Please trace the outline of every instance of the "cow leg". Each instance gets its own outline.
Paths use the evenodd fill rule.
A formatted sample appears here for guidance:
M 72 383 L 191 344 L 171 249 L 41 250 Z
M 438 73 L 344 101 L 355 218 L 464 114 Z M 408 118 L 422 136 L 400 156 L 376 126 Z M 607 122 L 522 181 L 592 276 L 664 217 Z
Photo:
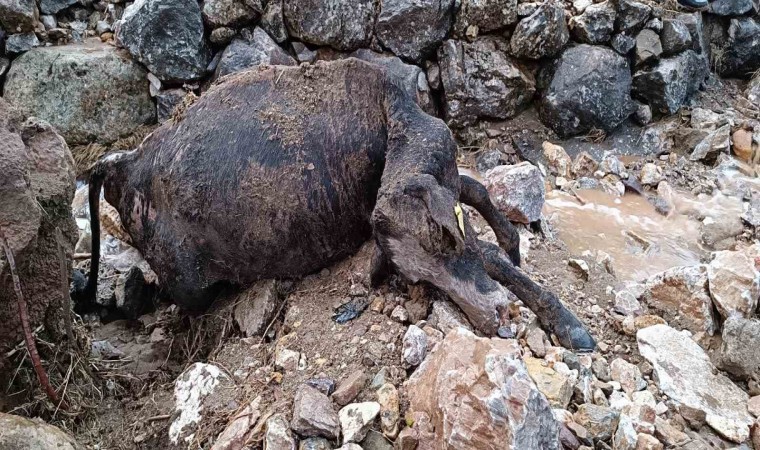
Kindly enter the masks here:
M 538 318 L 540 323 L 544 329 L 556 335 L 562 345 L 568 348 L 580 351 L 593 351 L 596 346 L 595 341 L 575 315 L 561 303 L 556 296 L 533 281 L 520 269 L 514 266 L 510 260 L 498 246 L 484 241 L 478 242 L 482 252 L 486 270 L 490 276 L 513 292 Z
M 516 228 L 494 205 L 491 200 L 488 192 L 484 186 L 476 180 L 468 176 L 460 175 L 461 186 L 459 200 L 463 203 L 476 209 L 494 231 L 499 245 L 509 256 L 515 266 L 520 266 L 520 252 L 519 248 L 520 238 Z

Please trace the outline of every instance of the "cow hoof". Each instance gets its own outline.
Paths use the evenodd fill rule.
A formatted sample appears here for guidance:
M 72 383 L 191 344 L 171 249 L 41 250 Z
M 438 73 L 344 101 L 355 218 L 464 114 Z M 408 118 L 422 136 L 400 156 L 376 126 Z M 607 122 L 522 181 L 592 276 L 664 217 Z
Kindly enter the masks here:
M 591 335 L 578 319 L 568 310 L 564 310 L 553 325 L 550 331 L 556 336 L 563 347 L 582 353 L 594 352 L 596 348 L 596 343 L 594 339 Z

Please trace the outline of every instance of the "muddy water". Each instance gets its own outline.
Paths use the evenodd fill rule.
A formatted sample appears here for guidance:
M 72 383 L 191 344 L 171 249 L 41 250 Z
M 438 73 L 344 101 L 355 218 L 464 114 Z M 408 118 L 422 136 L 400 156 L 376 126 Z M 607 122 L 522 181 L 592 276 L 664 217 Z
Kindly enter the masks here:
M 579 199 L 570 194 L 554 191 L 547 194 L 544 213 L 570 252 L 579 256 L 589 250 L 595 258 L 600 251 L 612 256 L 614 269 L 620 281 L 640 281 L 654 274 L 675 266 L 697 264 L 705 253 L 699 244 L 699 222 L 679 212 L 675 212 L 668 217 L 659 214 L 645 198 L 633 194 L 618 198 L 596 190 L 578 191 Z

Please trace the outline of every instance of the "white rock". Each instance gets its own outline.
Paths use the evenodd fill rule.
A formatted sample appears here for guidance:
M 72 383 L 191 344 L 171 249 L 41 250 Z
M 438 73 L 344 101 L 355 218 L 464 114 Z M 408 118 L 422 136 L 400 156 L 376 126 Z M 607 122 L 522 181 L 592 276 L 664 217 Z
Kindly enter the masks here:
M 637 341 L 640 354 L 652 364 L 659 389 L 675 402 L 706 412 L 706 422 L 723 437 L 737 443 L 747 441 L 753 420 L 747 409 L 748 395 L 723 375 L 718 372 L 703 349 L 687 335 L 666 325 L 656 325 L 637 331 Z
M 621 358 L 617 358 L 610 363 L 610 373 L 612 380 L 619 382 L 623 390 L 630 395 L 635 392 L 644 388 L 646 385 L 642 378 L 640 370 L 637 366 L 626 361 Z
M 760 248 L 757 244 L 747 251 L 715 251 L 713 260 L 709 263 L 707 271 L 710 291 L 714 303 L 724 320 L 735 315 L 745 318 L 751 317 L 756 311 L 760 294 L 760 274 L 755 265 L 755 258 L 760 252 Z
M 344 443 L 355 442 L 359 442 L 365 437 L 370 426 L 378 415 L 381 407 L 379 403 L 375 402 L 352 403 L 344 407 L 339 411 L 339 415 Z
M 645 291 L 641 297 L 644 302 L 664 313 L 662 317 L 672 324 L 676 324 L 696 333 L 701 331 L 713 336 L 718 326 L 713 313 L 713 304 L 708 287 L 707 265 L 699 265 L 695 266 L 676 267 L 650 277 L 645 284 Z
M 201 363 L 195 363 L 179 376 L 175 383 L 174 393 L 175 403 L 174 411 L 176 416 L 169 429 L 169 435 L 171 443 L 178 444 L 181 438 L 184 442 L 191 442 L 194 436 L 195 430 L 202 418 L 202 412 L 205 399 L 211 395 L 222 382 L 230 380 L 216 365 Z
M 643 185 L 656 186 L 662 181 L 664 180 L 664 175 L 662 169 L 658 166 L 652 163 L 646 163 L 641 170 L 641 182 Z
M 421 364 L 427 354 L 427 334 L 420 328 L 415 325 L 410 325 L 403 338 L 402 345 L 402 362 L 405 367 L 415 367 Z
M 543 178 L 538 168 L 527 161 L 519 164 L 498 166 L 488 171 L 485 175 L 484 184 L 488 190 L 497 208 L 501 210 L 511 221 L 527 224 L 539 220 L 545 199 L 545 188 Z
M 275 357 L 275 367 L 282 370 L 287 371 L 295 371 L 299 366 L 301 359 L 301 355 L 299 352 L 295 351 L 285 348 L 281 348 L 277 350 Z

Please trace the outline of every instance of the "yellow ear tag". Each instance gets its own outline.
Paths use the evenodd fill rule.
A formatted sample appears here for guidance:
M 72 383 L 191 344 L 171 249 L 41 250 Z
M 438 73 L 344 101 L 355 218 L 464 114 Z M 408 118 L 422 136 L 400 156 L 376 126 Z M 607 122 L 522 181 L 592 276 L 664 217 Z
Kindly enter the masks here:
M 456 202 L 454 209 L 455 215 L 457 219 L 458 224 L 464 238 L 465 234 L 464 221 L 463 211 L 460 204 Z

